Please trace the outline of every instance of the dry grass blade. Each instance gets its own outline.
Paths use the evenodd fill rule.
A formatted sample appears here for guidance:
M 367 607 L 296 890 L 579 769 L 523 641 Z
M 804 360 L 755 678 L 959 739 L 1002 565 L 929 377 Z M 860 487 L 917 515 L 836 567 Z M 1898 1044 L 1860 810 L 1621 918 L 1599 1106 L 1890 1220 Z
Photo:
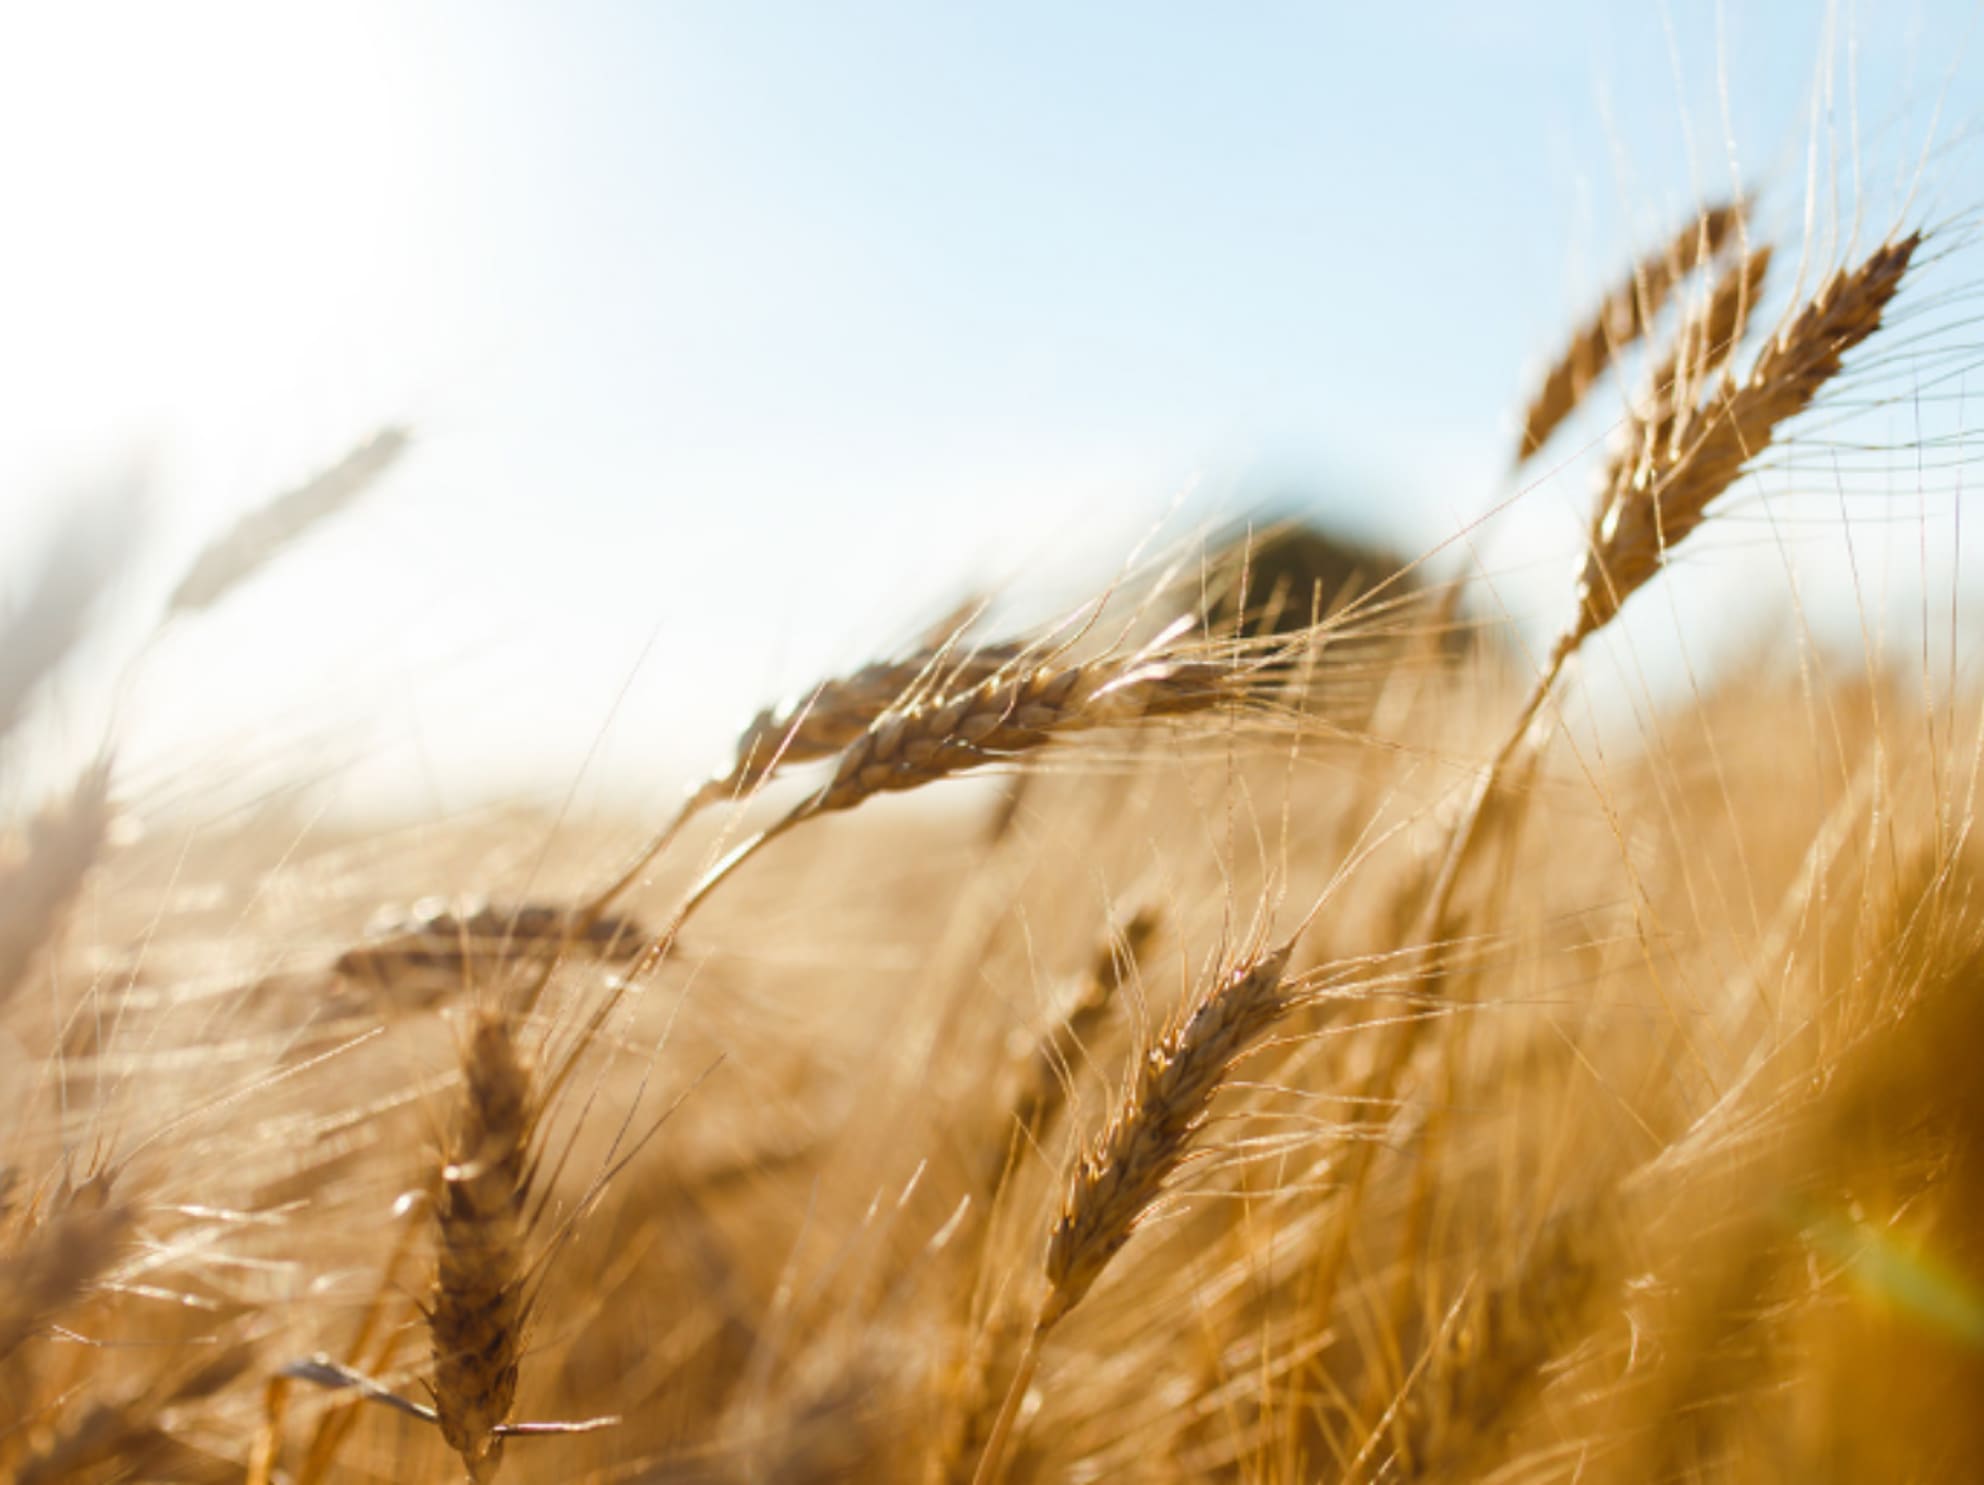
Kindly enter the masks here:
M 61 806 L 33 821 L 26 856 L 0 876 L 0 1005 L 4 1005 L 18 987 L 36 955 L 54 941 L 66 911 L 101 854 L 110 820 L 108 760 L 101 760 L 86 770 Z
M 199 553 L 167 601 L 165 618 L 209 609 L 236 587 L 247 580 L 308 529 L 353 503 L 403 455 L 411 440 L 407 429 L 387 426 L 347 454 L 343 459 L 307 482 L 245 515 Z
M 487 1013 L 477 1016 L 463 1055 L 463 1086 L 447 1146 L 437 1210 L 440 1254 L 428 1312 L 433 1354 L 435 1410 L 442 1433 L 477 1482 L 493 1479 L 502 1460 L 504 1426 L 514 1405 L 526 1314 L 523 1253 L 536 1111 L 531 1076 L 518 1054 L 507 1019 Z
M 1642 338 L 1677 284 L 1694 270 L 1712 259 L 1743 220 L 1744 206 L 1739 201 L 1706 209 L 1658 252 L 1638 263 L 1631 277 L 1617 286 L 1573 337 L 1562 357 L 1553 365 L 1527 408 L 1516 463 L 1520 463 L 1535 453 L 1576 408 L 1622 348 Z
M 1772 441 L 1779 426 L 1808 408 L 1818 392 L 1840 369 L 1845 354 L 1878 330 L 1885 309 L 1899 288 L 1921 236 L 1919 232 L 1879 248 L 1855 269 L 1836 271 L 1784 330 L 1763 348 L 1745 382 L 1718 389 L 1690 419 L 1683 442 L 1643 461 L 1631 482 L 1612 494 L 1599 520 L 1579 580 L 1580 617 L 1564 643 L 1572 649 L 1613 618 L 1627 599 L 1655 573 L 1666 551 L 1686 539 L 1705 520 L 1707 508 Z

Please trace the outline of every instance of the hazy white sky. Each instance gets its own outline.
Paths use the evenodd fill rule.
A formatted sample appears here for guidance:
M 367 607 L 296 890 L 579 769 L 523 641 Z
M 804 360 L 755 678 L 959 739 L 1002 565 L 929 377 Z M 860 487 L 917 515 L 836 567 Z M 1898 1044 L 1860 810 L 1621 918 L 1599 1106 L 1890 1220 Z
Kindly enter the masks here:
M 360 511 L 148 656 L 121 713 L 131 750 L 200 767 L 259 752 L 346 771 L 361 795 L 455 805 L 491 788 L 568 782 L 626 686 L 605 758 L 670 786 L 762 700 L 899 638 L 969 582 L 1086 583 L 1182 490 L 1216 502 L 1291 487 L 1415 551 L 1510 492 L 1504 466 L 1526 374 L 1623 258 L 1730 183 L 1732 155 L 1795 228 L 1821 78 L 1819 226 L 1859 175 L 1873 239 L 1889 226 L 1933 129 L 1939 152 L 1918 217 L 1984 205 L 1984 177 L 1960 146 L 1982 99 L 1969 3 L 1862 6 L 1711 4 L 1368 5 L 416 4 L 110 6 L 65 2 L 0 10 L 0 493 L 11 576 L 59 503 L 138 464 L 152 510 L 135 614 L 205 534 L 391 419 L 414 424 L 419 447 Z M 1556 603 L 1585 487 L 1568 479 L 1530 493 L 1494 540 L 1518 606 L 1533 553 Z M 56 699 L 90 718 L 86 683 Z

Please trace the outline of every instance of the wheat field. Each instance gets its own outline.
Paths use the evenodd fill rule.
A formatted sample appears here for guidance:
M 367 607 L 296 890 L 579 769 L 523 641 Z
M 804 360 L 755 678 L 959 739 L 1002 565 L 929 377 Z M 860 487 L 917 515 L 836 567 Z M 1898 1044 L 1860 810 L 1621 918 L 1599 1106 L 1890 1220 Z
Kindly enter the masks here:
M 136 832 L 113 738 L 6 841 L 0 932 L 0 1468 L 23 1481 L 1377 1481 L 1958 1480 L 1984 1477 L 1984 856 L 1973 834 L 1984 733 L 1955 618 L 1948 660 L 1809 645 L 1788 602 L 1776 638 L 1608 736 L 1580 724 L 1590 656 L 1761 469 L 1799 469 L 1812 424 L 1872 387 L 1923 397 L 1905 371 L 1925 266 L 1966 261 L 1971 223 L 1906 218 L 1823 261 L 1732 197 L 1652 243 L 1539 379 L 1513 454 L 1517 488 L 1567 458 L 1565 423 L 1602 403 L 1589 539 L 1552 645 L 1520 643 L 1470 574 L 1349 555 L 1324 534 L 1274 527 L 1158 543 L 1059 622 L 989 633 L 979 606 L 757 717 L 673 815 L 555 818 L 524 808 L 376 829 L 303 818 L 286 796 L 226 818 Z M 217 606 L 363 493 L 411 437 L 394 427 L 213 540 L 171 595 L 163 626 Z M 83 543 L 56 549 L 5 619 L 0 730 L 27 724 L 110 573 Z

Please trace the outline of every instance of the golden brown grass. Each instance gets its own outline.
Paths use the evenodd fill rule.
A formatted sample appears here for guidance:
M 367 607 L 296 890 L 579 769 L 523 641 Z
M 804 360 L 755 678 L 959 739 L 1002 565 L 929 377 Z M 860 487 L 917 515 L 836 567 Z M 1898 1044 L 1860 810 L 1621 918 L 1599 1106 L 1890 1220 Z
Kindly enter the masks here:
M 1605 482 L 1575 617 L 1538 667 L 1487 644 L 1455 652 L 1382 584 L 1301 625 L 1287 581 L 1252 602 L 1141 571 L 1047 632 L 979 646 L 958 625 L 763 714 L 672 817 L 566 824 L 515 815 L 397 838 L 261 817 L 119 832 L 109 768 L 87 768 L 0 861 L 0 1075 L 0 1468 L 16 1479 L 740 1481 L 1602 1481 L 1972 1477 L 1984 1464 L 1973 1400 L 1984 1388 L 1984 1104 L 1969 1066 L 1983 1031 L 1984 867 L 1972 827 L 1983 742 L 1973 690 L 1873 657 L 1738 664 L 1619 738 L 1562 722 L 1583 655 L 1770 447 L 1787 445 L 1915 281 L 1919 233 L 1860 254 L 1787 310 L 1739 380 L 1729 376 L 1766 290 L 1767 246 L 1729 256 L 1661 347 Z M 1695 224 L 1567 364 L 1574 394 L 1735 231 L 1733 210 Z M 959 822 L 959 779 L 996 770 L 1027 785 L 995 833 Z M 519 907 L 447 910 L 368 932 L 379 902 L 483 892 Z M 279 541 L 192 584 L 218 603 Z M 376 444 L 334 471 L 339 504 L 381 460 Z

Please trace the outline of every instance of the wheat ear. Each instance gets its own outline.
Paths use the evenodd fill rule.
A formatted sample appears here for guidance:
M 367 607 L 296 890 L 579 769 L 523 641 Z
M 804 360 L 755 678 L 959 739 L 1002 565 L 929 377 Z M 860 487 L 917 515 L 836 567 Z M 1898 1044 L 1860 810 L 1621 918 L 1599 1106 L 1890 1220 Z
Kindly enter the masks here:
M 1710 381 L 1726 363 L 1745 332 L 1751 313 L 1758 302 L 1773 252 L 1765 245 L 1726 267 L 1708 297 L 1683 323 L 1670 349 L 1652 375 L 1643 409 L 1629 422 L 1622 453 L 1609 464 L 1600 488 L 1607 495 L 1628 486 L 1636 477 L 1641 466 L 1674 456 L 1685 443 Z
M 1048 1289 L 974 1478 L 974 1485 L 989 1485 L 996 1477 L 1021 1403 L 1048 1335 L 1082 1300 L 1162 1196 L 1208 1116 L 1213 1098 L 1241 1060 L 1298 1001 L 1284 981 L 1293 940 L 1233 964 L 1147 1051 L 1100 1139 L 1078 1160 L 1049 1240 L 1045 1266 Z
M 1572 649 L 1611 620 L 1630 596 L 1656 572 L 1666 552 L 1687 538 L 1706 518 L 1707 508 L 1773 440 L 1778 426 L 1807 409 L 1821 388 L 1840 371 L 1844 355 L 1879 329 L 1884 311 L 1898 290 L 1922 235 L 1918 232 L 1876 250 L 1856 268 L 1837 270 L 1782 332 L 1762 349 L 1742 384 L 1721 386 L 1690 416 L 1677 441 L 1650 450 L 1630 480 L 1611 493 L 1599 515 L 1578 583 L 1580 616 L 1563 643 Z
M 794 811 L 791 820 L 850 809 L 881 793 L 910 790 L 970 770 L 1020 758 L 1074 733 L 1199 713 L 1242 699 L 1248 692 L 1244 675 L 1218 662 L 1152 655 L 1127 662 L 1112 659 L 1074 664 L 1045 663 L 1014 673 L 1003 673 L 935 705 L 887 713 L 843 751 L 827 784 Z
M 354 502 L 403 455 L 411 440 L 407 429 L 387 426 L 349 452 L 340 461 L 298 487 L 249 512 L 199 552 L 168 600 L 163 620 L 207 610 L 259 570 L 308 529 Z
M 1024 654 L 1023 647 L 1008 643 L 956 654 L 949 644 L 921 649 L 903 659 L 874 662 L 849 675 L 820 682 L 803 700 L 762 710 L 737 736 L 731 765 L 692 788 L 667 823 L 645 843 L 626 867 L 582 905 L 574 917 L 574 937 L 589 930 L 703 810 L 724 800 L 739 798 L 766 784 L 782 770 L 828 759 L 861 737 L 885 713 L 983 683 Z
M 1401 1467 L 1405 1479 L 1452 1478 L 1480 1473 L 1497 1435 L 1542 1388 L 1544 1366 L 1581 1329 L 1601 1274 L 1602 1225 L 1595 1209 L 1572 1209 L 1547 1223 L 1515 1269 L 1486 1291 L 1465 1296 L 1456 1323 L 1444 1329 L 1417 1380 L 1402 1399 L 1406 1439 Z
M 530 1153 L 536 1115 L 532 1076 L 518 1053 L 508 1019 L 491 1011 L 476 1016 L 463 1056 L 463 1086 L 446 1148 L 437 1211 L 439 1254 L 428 1314 L 433 1356 L 435 1413 L 444 1438 L 460 1455 L 473 1481 L 490 1481 L 500 1466 L 504 1439 L 499 1432 L 514 1404 L 527 1308 L 524 1295 L 526 1207 L 534 1168 Z
M 1743 203 L 1722 204 L 1702 212 L 1658 252 L 1637 263 L 1632 275 L 1609 293 L 1594 314 L 1578 329 L 1561 358 L 1551 367 L 1526 410 L 1516 462 L 1520 463 L 1537 451 L 1576 408 L 1622 348 L 1641 338 L 1675 287 L 1688 274 L 1714 257 L 1744 218 Z
M 1084 661 L 1059 660 L 1050 655 L 1024 667 L 1008 667 L 960 694 L 886 712 L 840 753 L 824 785 L 759 833 L 743 841 L 692 885 L 664 930 L 627 974 L 626 982 L 637 980 L 661 961 L 688 918 L 723 880 L 769 843 L 811 818 L 855 808 L 880 794 L 913 790 L 980 768 L 1019 761 L 1074 735 L 1242 708 L 1270 687 L 1263 656 L 1288 652 L 1294 643 L 1277 641 L 1231 663 L 1172 648 L 1169 633 L 1138 652 Z M 597 1029 L 616 1002 L 610 998 L 588 1021 L 587 1034 Z

